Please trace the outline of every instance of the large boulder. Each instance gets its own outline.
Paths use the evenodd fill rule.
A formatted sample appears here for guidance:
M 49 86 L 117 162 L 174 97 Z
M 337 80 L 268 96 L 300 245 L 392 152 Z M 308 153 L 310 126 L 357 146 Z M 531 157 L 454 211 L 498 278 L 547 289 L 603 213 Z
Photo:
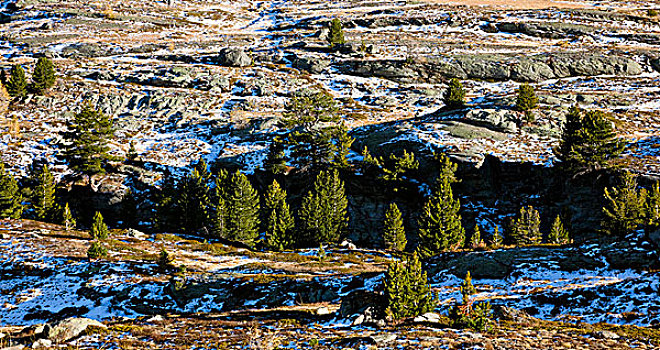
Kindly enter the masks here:
M 47 336 L 48 339 L 58 342 L 65 342 L 78 336 L 89 327 L 107 328 L 104 324 L 98 321 L 86 318 L 68 318 L 51 327 L 48 331 Z
M 462 120 L 469 123 L 486 127 L 493 130 L 509 133 L 516 133 L 518 129 L 516 121 L 520 118 L 517 112 L 511 110 L 497 109 L 475 109 L 467 112 Z
M 330 61 L 316 58 L 312 58 L 302 57 L 304 58 L 295 57 L 292 62 L 293 67 L 296 68 L 307 71 L 313 74 L 320 74 L 330 65 Z
M 253 60 L 251 56 L 245 52 L 242 48 L 235 48 L 226 48 L 221 50 L 218 55 L 217 60 L 218 63 L 226 66 L 239 67 L 245 67 L 253 65 Z

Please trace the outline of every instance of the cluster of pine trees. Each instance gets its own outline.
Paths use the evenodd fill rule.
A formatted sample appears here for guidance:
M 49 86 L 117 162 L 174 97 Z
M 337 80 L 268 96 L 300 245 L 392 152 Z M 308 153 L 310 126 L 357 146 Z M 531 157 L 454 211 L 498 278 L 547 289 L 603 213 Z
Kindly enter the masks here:
M 8 79 L 4 76 L 4 70 L 2 82 L 8 93 L 11 97 L 24 97 L 28 92 L 40 95 L 43 95 L 46 91 L 54 86 L 56 78 L 55 77 L 55 68 L 52 61 L 45 57 L 40 57 L 36 62 L 32 76 L 32 81 L 28 83 L 26 76 L 25 71 L 21 65 L 13 65 L 10 71 L 10 75 Z

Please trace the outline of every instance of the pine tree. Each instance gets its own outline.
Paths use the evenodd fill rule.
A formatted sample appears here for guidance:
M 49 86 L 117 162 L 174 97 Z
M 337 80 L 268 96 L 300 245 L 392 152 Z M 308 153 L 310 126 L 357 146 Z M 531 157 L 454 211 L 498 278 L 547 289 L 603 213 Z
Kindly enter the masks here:
M 618 140 L 611 121 L 603 111 L 590 111 L 584 112 L 573 106 L 567 116 L 559 146 L 555 148 L 554 152 L 564 168 L 576 173 L 592 171 L 610 167 L 611 161 L 619 157 L 625 147 L 625 143 Z
M 496 226 L 494 230 L 494 232 L 491 239 L 491 246 L 495 248 L 497 248 L 501 246 L 503 242 L 502 236 L 499 233 L 499 226 Z
M 135 147 L 135 144 L 132 140 L 129 144 L 129 148 L 126 154 L 126 161 L 131 162 L 136 160 L 138 156 L 137 151 Z
M 341 169 L 349 169 L 348 157 L 353 143 L 356 140 L 348 134 L 348 130 L 344 124 L 342 123 L 336 132 L 336 141 L 335 154 L 332 162 L 334 167 Z
M 99 240 L 103 240 L 107 239 L 109 235 L 109 231 L 107 226 L 104 222 L 103 217 L 100 212 L 97 211 L 94 216 L 93 221 L 92 228 L 91 226 L 90 234 L 93 239 Z
M 398 251 L 402 251 L 406 248 L 407 241 L 400 211 L 395 203 L 391 203 L 385 214 L 384 227 L 383 235 L 386 249 Z
M 448 315 L 454 328 L 470 328 L 479 331 L 487 331 L 491 322 L 492 312 L 490 303 L 473 303 L 470 297 L 477 292 L 472 283 L 470 272 L 468 270 L 465 280 L 461 283 L 460 288 L 462 296 L 462 304 L 452 306 L 449 310 Z
M 289 206 L 286 201 L 287 194 L 280 186 L 278 182 L 274 180 L 267 190 L 264 198 L 263 205 L 265 214 L 266 238 L 266 246 L 270 249 L 280 251 L 291 247 L 293 243 L 292 231 L 294 226 L 294 221 L 290 211 Z
M 348 203 L 345 194 L 344 184 L 339 178 L 338 172 L 336 170 L 332 172 L 321 171 L 317 177 L 312 190 L 304 197 L 299 213 L 300 225 L 300 243 L 310 244 L 334 242 L 338 241 L 346 228 L 348 220 L 347 213 L 347 207 Z
M 86 104 L 81 111 L 74 116 L 74 120 L 69 125 L 70 130 L 63 135 L 67 143 L 64 146 L 64 157 L 70 169 L 76 173 L 88 176 L 90 183 L 90 187 L 92 184 L 91 179 L 93 175 L 105 172 L 104 167 L 107 161 L 113 158 L 108 153 L 109 149 L 108 142 L 113 133 L 112 121 L 105 115 Z
M 37 62 L 35 66 L 32 78 L 31 90 L 36 94 L 42 95 L 47 90 L 54 86 L 55 82 L 55 70 L 53 64 L 51 60 L 45 57 L 40 57 Z
M 174 259 L 165 248 L 161 248 L 157 262 L 158 267 L 161 272 L 166 272 L 171 269 L 173 265 Z
M 13 65 L 10 71 L 10 76 L 7 82 L 6 87 L 7 91 L 11 97 L 21 97 L 27 95 L 27 83 L 25 75 L 25 71 L 21 65 Z
M 226 191 L 229 187 L 229 176 L 227 170 L 221 169 L 218 173 L 215 179 L 215 186 L 213 200 L 214 202 L 212 207 L 211 220 L 211 231 L 213 236 L 221 238 L 227 238 L 227 220 L 228 210 L 226 201 L 227 195 Z
M 473 286 L 470 271 L 468 271 L 464 280 L 460 285 L 460 289 L 462 296 L 463 305 L 467 305 L 469 303 L 469 299 L 472 295 L 476 294 L 476 288 Z
M 648 194 L 648 197 L 646 211 L 647 224 L 653 227 L 660 225 L 660 187 L 658 182 L 655 182 L 651 187 L 651 189 Z
M 175 230 L 178 226 L 178 215 L 176 205 L 175 206 L 177 192 L 175 180 L 171 175 L 165 175 L 159 190 L 155 194 L 154 198 L 156 213 L 156 215 L 154 219 L 156 228 L 161 232 L 165 232 L 169 230 Z
M 569 232 L 564 228 L 563 224 L 559 215 L 557 215 L 552 225 L 551 230 L 548 236 L 549 242 L 553 244 L 566 244 L 570 243 Z
M 174 201 L 175 208 L 180 216 L 179 225 L 179 229 L 187 233 L 208 233 L 210 226 L 211 213 L 210 212 L 211 203 L 209 183 L 210 177 L 206 163 L 201 159 L 193 168 L 190 173 L 179 182 L 176 186 L 176 195 Z
M 93 259 L 99 259 L 99 258 L 107 256 L 108 253 L 107 248 L 104 247 L 99 241 L 95 240 L 96 241 L 93 241 L 89 248 L 87 252 L 87 255 L 90 260 Z
M 443 251 L 459 249 L 465 241 L 465 231 L 461 224 L 460 207 L 460 200 L 453 197 L 453 192 L 451 186 L 455 178 L 452 170 L 456 167 L 450 162 L 445 162 L 435 186 L 434 192 L 424 205 L 420 216 L 418 220 L 419 230 L 419 244 L 418 249 L 421 255 L 425 257 L 431 256 Z
M 138 226 L 139 220 L 138 214 L 139 206 L 139 199 L 129 187 L 124 193 L 121 203 L 120 212 L 120 216 L 122 223 L 123 227 L 128 228 L 134 228 Z
M 533 121 L 533 116 L 530 111 L 538 107 L 538 98 L 536 95 L 533 87 L 526 83 L 519 86 L 517 93 L 517 98 L 516 102 L 515 109 L 519 111 L 524 112 L 528 121 Z
M 334 18 L 330 24 L 330 32 L 328 36 L 328 42 L 331 48 L 345 43 L 345 40 L 340 19 Z
M 265 170 L 273 174 L 281 174 L 285 173 L 287 169 L 286 158 L 285 150 L 284 145 L 280 140 L 276 138 L 270 145 L 263 166 Z
M 645 210 L 647 197 L 646 191 L 637 191 L 637 183 L 635 178 L 630 172 L 625 172 L 621 179 L 621 186 L 614 188 L 605 188 L 604 195 L 607 202 L 603 210 L 605 218 L 601 224 L 604 231 L 609 234 L 622 236 L 635 230 L 639 225 L 644 223 Z
M 412 253 L 414 254 L 405 261 L 393 261 L 389 266 L 385 276 L 385 295 L 387 302 L 387 307 L 386 312 L 389 317 L 395 320 L 420 315 L 434 310 L 437 304 L 438 298 L 437 294 L 432 292 L 428 283 L 427 273 L 422 270 L 421 263 L 416 253 Z
M 461 82 L 458 79 L 454 78 L 449 81 L 448 87 L 443 96 L 443 101 L 448 109 L 457 109 L 462 108 L 465 104 L 465 92 Z
M 259 221 L 259 200 L 257 192 L 252 186 L 246 176 L 237 170 L 232 176 L 228 191 L 227 192 L 226 202 L 228 214 L 227 217 L 227 234 L 229 239 L 241 242 L 250 246 L 254 245 L 255 241 L 258 236 Z
M 55 201 L 55 188 L 56 186 L 54 178 L 47 165 L 44 164 L 34 176 L 36 181 L 36 185 L 32 192 L 32 205 L 38 220 L 45 221 L 54 221 L 60 208 L 57 205 Z
M 68 231 L 72 229 L 75 229 L 76 225 L 76 221 L 74 217 L 73 216 L 68 203 L 66 203 L 64 209 L 62 213 L 62 223 L 65 227 L 65 230 Z
M 23 212 L 23 208 L 22 203 L 23 199 L 16 179 L 5 169 L 5 165 L 0 162 L 0 218 L 4 218 L 19 219 Z
M 531 244 L 537 244 L 541 242 L 542 236 L 539 228 L 540 226 L 540 213 L 531 206 L 521 207 L 518 218 L 512 220 L 509 226 L 509 231 L 506 238 L 512 243 L 520 245 Z
M 478 225 L 475 225 L 473 233 L 471 237 L 469 247 L 473 249 L 475 249 L 484 246 L 483 241 L 481 237 L 481 233 Z

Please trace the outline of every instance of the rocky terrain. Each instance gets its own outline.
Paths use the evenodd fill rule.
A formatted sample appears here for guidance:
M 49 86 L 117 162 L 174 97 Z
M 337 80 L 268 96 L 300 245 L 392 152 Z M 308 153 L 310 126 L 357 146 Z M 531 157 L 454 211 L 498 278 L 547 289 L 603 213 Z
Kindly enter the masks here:
M 510 1 L 484 0 L 371 2 L 367 1 L 111 1 L 19 0 L 0 3 L 0 69 L 20 62 L 29 72 L 39 56 L 51 57 L 57 68 L 57 85 L 44 96 L 29 96 L 13 103 L 0 115 L 0 158 L 18 176 L 23 176 L 35 158 L 46 158 L 60 179 L 72 173 L 58 156 L 66 121 L 87 102 L 111 116 L 116 127 L 110 153 L 123 159 L 133 143 L 139 158 L 131 164 L 121 164 L 98 180 L 96 204 L 112 211 L 129 185 L 139 188 L 157 186 L 165 173 L 184 174 L 199 157 L 254 173 L 261 166 L 290 95 L 300 89 L 324 89 L 341 103 L 343 118 L 355 139 L 352 158 L 365 146 L 378 155 L 414 150 L 422 164 L 416 178 L 422 182 L 431 177 L 428 162 L 433 151 L 444 150 L 458 163 L 463 182 L 457 185 L 464 209 L 464 220 L 489 232 L 526 202 L 553 214 L 563 205 L 574 209 L 573 226 L 587 232 L 568 248 L 544 246 L 441 255 L 427 262 L 431 284 L 442 298 L 436 312 L 394 327 L 369 314 L 368 305 L 379 302 L 373 292 L 382 289 L 383 272 L 394 256 L 382 250 L 367 248 L 387 203 L 354 194 L 352 244 L 327 247 L 328 258 L 319 260 L 317 249 L 280 253 L 256 252 L 178 234 L 147 234 L 136 231 L 114 230 L 108 260 L 88 261 L 86 232 L 65 232 L 62 227 L 27 221 L 0 221 L 0 346 L 99 348 L 352 348 L 571 349 L 658 348 L 660 319 L 659 236 L 635 233 L 622 242 L 594 238 L 593 226 L 601 219 L 591 215 L 602 195 L 593 184 L 610 180 L 596 177 L 573 185 L 551 175 L 556 145 L 567 108 L 573 105 L 610 112 L 627 148 L 620 164 L 642 175 L 644 182 L 660 177 L 660 16 L 651 16 L 649 8 L 660 8 L 660 3 L 649 1 Z M 448 306 L 459 298 L 458 285 L 466 271 L 472 271 L 479 298 L 497 305 L 500 318 L 492 332 L 482 334 L 448 328 L 445 315 Z M 525 81 L 536 89 L 540 102 L 534 122 L 525 123 L 513 108 L 516 88 Z M 467 92 L 467 108 L 450 112 L 443 109 L 442 94 L 451 78 L 460 78 Z M 347 44 L 335 51 L 327 48 L 328 22 L 334 17 L 342 19 Z M 162 247 L 171 252 L 180 271 L 159 271 L 155 261 Z M 579 194 L 574 198 L 557 198 L 568 192 Z M 148 233 L 150 221 L 138 227 Z

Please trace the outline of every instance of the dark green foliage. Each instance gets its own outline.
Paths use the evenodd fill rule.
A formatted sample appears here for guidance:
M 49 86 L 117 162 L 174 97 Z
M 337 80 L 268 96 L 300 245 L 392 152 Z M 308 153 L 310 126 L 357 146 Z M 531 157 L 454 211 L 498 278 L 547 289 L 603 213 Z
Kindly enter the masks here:
M 502 236 L 500 235 L 499 230 L 499 226 L 496 226 L 494 230 L 494 232 L 491 238 L 491 245 L 493 248 L 497 248 L 501 246 L 503 242 Z
M 166 248 L 162 248 L 159 254 L 159 259 L 158 257 L 157 263 L 158 267 L 161 272 L 166 272 L 172 269 L 173 265 L 174 259 L 165 249 Z
M 345 42 L 344 34 L 343 33 L 341 21 L 337 17 L 330 22 L 330 31 L 328 37 L 328 42 L 330 47 L 334 47 L 339 44 L 344 44 Z
M 323 262 L 327 260 L 328 258 L 328 256 L 323 246 L 323 244 L 320 244 L 317 253 L 317 259 L 319 262 Z
M 355 139 L 348 134 L 348 130 L 344 124 L 342 123 L 336 131 L 335 135 L 335 152 L 334 157 L 332 163 L 333 166 L 340 169 L 349 169 L 348 156 L 352 145 Z
M 36 63 L 32 77 L 32 83 L 30 87 L 33 93 L 42 95 L 47 90 L 54 86 L 55 82 L 55 71 L 54 66 L 51 60 L 45 57 L 40 57 Z
M 32 190 L 32 195 L 31 202 L 37 219 L 42 221 L 51 222 L 56 221 L 59 213 L 60 209 L 55 200 L 55 192 L 56 186 L 54 178 L 47 165 L 43 164 L 32 176 L 35 184 L 35 186 Z
M 235 241 L 239 241 L 250 246 L 254 245 L 255 241 L 258 236 L 259 221 L 259 200 L 257 192 L 252 186 L 247 177 L 238 170 L 231 177 L 230 182 L 226 196 L 227 214 L 227 238 Z
M 174 206 L 176 209 L 176 214 L 179 218 L 178 223 L 178 229 L 188 233 L 202 233 L 207 234 L 209 229 L 209 224 L 211 216 L 210 209 L 211 202 L 209 185 L 210 177 L 206 163 L 201 159 L 193 168 L 190 173 L 178 182 L 176 186 L 176 194 L 174 202 Z
M 462 108 L 465 104 L 465 92 L 461 82 L 458 79 L 454 78 L 449 81 L 448 87 L 443 96 L 443 101 L 448 109 L 457 109 Z
M 292 247 L 294 243 L 294 237 L 291 235 L 294 227 L 294 220 L 290 212 L 289 206 L 286 201 L 286 192 L 282 189 L 277 181 L 274 181 L 268 188 L 264 197 L 263 205 L 264 211 L 266 233 L 265 244 L 270 249 L 280 251 Z
M 129 145 L 129 149 L 126 155 L 126 160 L 130 162 L 136 160 L 138 156 L 137 152 L 135 148 L 135 145 L 133 141 L 131 141 Z
M 592 171 L 610 167 L 611 161 L 619 157 L 625 148 L 625 143 L 618 140 L 608 116 L 603 111 L 583 111 L 573 106 L 567 116 L 559 146 L 554 151 L 562 166 L 570 171 L 575 173 Z
M 139 199 L 129 187 L 125 192 L 122 198 L 120 210 L 120 219 L 124 228 L 134 228 L 138 226 L 139 220 L 138 216 L 139 204 Z
M 226 199 L 227 196 L 226 191 L 229 186 L 229 176 L 227 170 L 221 169 L 215 179 L 215 185 L 212 210 L 211 215 L 211 232 L 213 236 L 221 238 L 227 238 L 227 217 L 228 213 Z
M 485 245 L 481 237 L 481 232 L 478 225 L 475 225 L 470 241 L 468 246 L 473 249 L 481 248 Z
M 511 220 L 507 236 L 507 240 L 511 243 L 519 245 L 533 244 L 537 244 L 541 242 L 542 236 L 540 230 L 540 216 L 538 211 L 531 206 L 521 207 L 518 217 Z
M 64 157 L 70 169 L 79 174 L 90 176 L 105 172 L 104 167 L 108 160 L 113 159 L 109 154 L 108 140 L 112 137 L 113 131 L 112 122 L 109 117 L 94 109 L 87 103 L 81 111 L 74 116 L 74 120 L 69 125 L 69 131 L 64 134 L 66 142 L 64 146 Z
M 283 143 L 276 138 L 272 144 L 269 147 L 263 166 L 265 170 L 273 174 L 281 174 L 285 173 L 287 169 L 285 149 Z
M 344 184 L 339 178 L 337 170 L 331 172 L 321 171 L 317 177 L 313 188 L 304 198 L 298 215 L 300 220 L 299 229 L 300 237 L 298 243 L 307 245 L 332 242 L 337 242 L 345 231 L 348 222 L 347 211 L 347 207 L 348 203 L 345 195 Z
M 109 230 L 107 226 L 104 222 L 103 217 L 100 212 L 97 211 L 94 216 L 92 226 L 90 232 L 91 238 L 98 240 L 104 240 L 108 238 L 109 234 Z
M 72 229 L 75 229 L 76 225 L 76 221 L 71 211 L 68 203 L 66 203 L 64 208 L 62 212 L 62 219 L 61 224 L 65 226 L 65 230 L 68 231 Z
M 108 253 L 107 248 L 105 248 L 98 240 L 94 240 L 96 241 L 93 241 L 89 248 L 87 252 L 87 255 L 89 259 L 99 259 L 99 258 L 107 256 Z
M 517 96 L 515 108 L 517 110 L 525 113 L 527 121 L 533 121 L 533 116 L 530 111 L 538 107 L 538 98 L 536 95 L 533 87 L 526 83 L 522 83 L 517 91 Z
M 173 177 L 167 175 L 163 180 L 159 191 L 155 194 L 154 198 L 156 213 L 156 215 L 154 219 L 156 228 L 162 232 L 170 230 L 175 230 L 178 222 L 177 211 L 175 204 L 177 192 L 176 189 L 176 184 Z
M 555 219 L 552 225 L 551 230 L 548 236 L 549 243 L 558 244 L 566 244 L 570 243 L 569 233 L 564 227 L 559 214 Z
M 402 251 L 406 248 L 407 241 L 400 211 L 395 203 L 391 203 L 385 214 L 383 237 L 386 249 L 398 251 Z
M 463 246 L 465 242 L 465 231 L 461 224 L 460 207 L 460 203 L 459 199 L 453 199 L 452 182 L 455 181 L 454 173 L 456 166 L 447 159 L 442 159 L 441 155 L 441 162 L 442 166 L 439 177 L 436 182 L 434 190 L 431 196 L 424 205 L 418 221 L 419 229 L 419 244 L 418 249 L 421 255 L 425 257 L 432 256 L 442 251 L 453 250 L 457 249 Z
M 16 180 L 5 168 L 4 164 L 0 162 L 0 218 L 4 218 L 19 219 L 23 212 L 23 208 L 22 204 L 23 198 L 21 194 L 20 189 Z
M 655 182 L 651 187 L 651 189 L 648 193 L 647 205 L 646 210 L 646 214 L 647 224 L 653 227 L 660 226 L 660 187 L 658 182 Z
M 473 285 L 471 279 L 470 272 L 468 271 L 466 278 L 461 284 L 460 288 L 462 296 L 462 304 L 453 306 L 449 310 L 448 315 L 452 323 L 452 327 L 460 329 L 465 328 L 469 328 L 478 331 L 488 331 L 489 329 L 492 317 L 492 311 L 490 303 L 486 302 L 478 303 L 474 304 L 470 297 L 476 293 L 476 290 Z
M 603 209 L 605 217 L 601 224 L 603 231 L 609 234 L 623 236 L 635 230 L 639 225 L 644 223 L 645 211 L 647 204 L 647 191 L 644 189 L 638 190 L 635 177 L 630 172 L 625 172 L 621 179 L 621 184 L 615 188 L 605 188 L 604 195 L 606 201 L 606 205 Z
M 394 192 L 398 192 L 399 189 L 404 182 L 404 176 L 411 171 L 418 169 L 419 165 L 419 162 L 415 160 L 415 156 L 413 152 L 408 153 L 404 148 L 402 156 L 398 156 L 392 153 L 389 157 L 385 159 L 382 157 L 373 157 L 365 146 L 362 154 L 365 167 L 364 170 L 366 174 L 373 169 L 378 169 L 378 178 L 384 181 L 392 186 Z
M 404 261 L 395 261 L 391 262 L 385 275 L 384 286 L 385 284 L 385 296 L 387 300 L 387 305 L 386 314 L 392 319 L 396 320 L 404 318 L 412 317 L 433 311 L 437 305 L 438 299 L 437 294 L 432 292 L 428 283 L 427 273 L 422 270 L 421 262 L 415 252 L 413 255 Z
M 27 95 L 27 81 L 25 75 L 25 71 L 21 65 L 13 65 L 10 71 L 10 75 L 9 79 L 6 84 L 6 88 L 8 93 L 11 97 L 21 97 Z

